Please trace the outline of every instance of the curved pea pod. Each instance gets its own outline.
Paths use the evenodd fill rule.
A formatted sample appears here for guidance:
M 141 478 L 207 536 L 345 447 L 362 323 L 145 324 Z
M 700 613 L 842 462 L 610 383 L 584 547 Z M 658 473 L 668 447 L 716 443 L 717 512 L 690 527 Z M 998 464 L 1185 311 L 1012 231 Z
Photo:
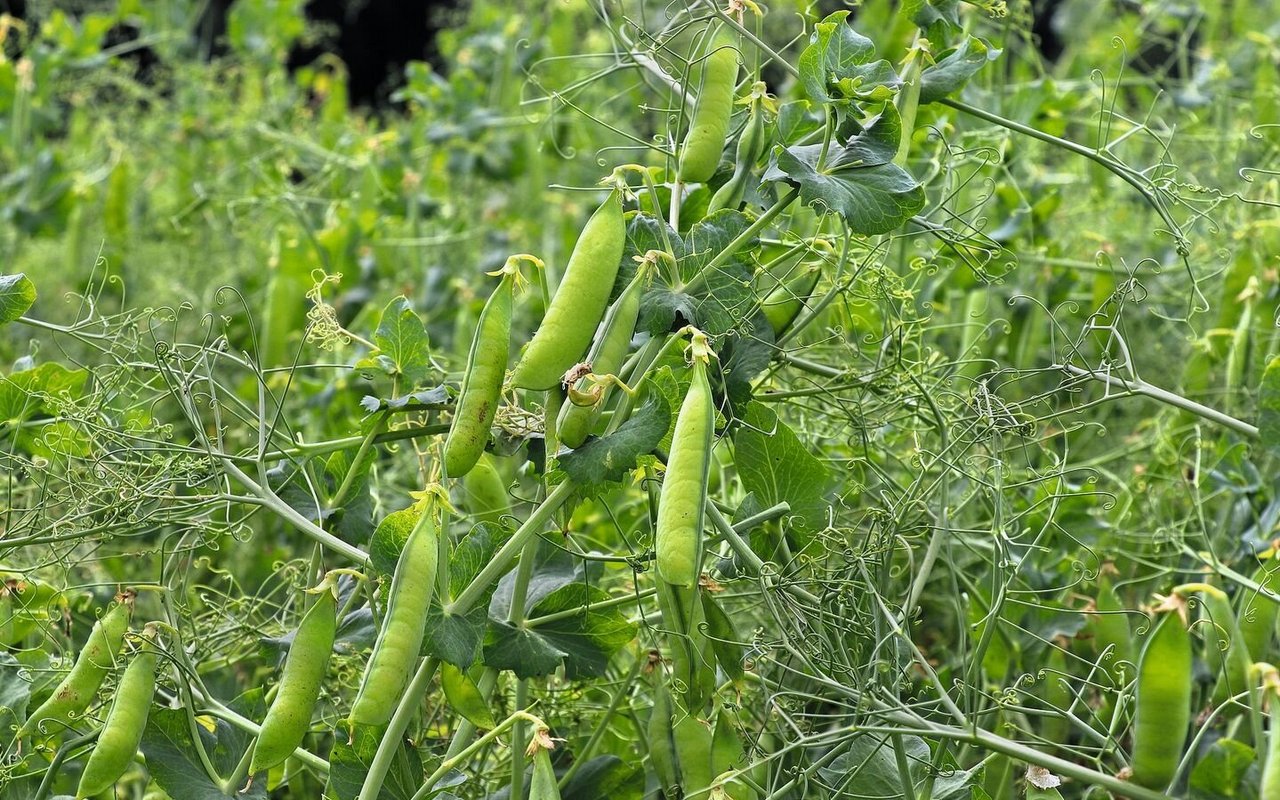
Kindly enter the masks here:
M 502 476 L 494 459 L 489 454 L 483 454 L 475 466 L 463 476 L 464 507 L 477 521 L 498 523 L 502 517 L 511 513 L 511 504 L 506 481 Z
M 1210 669 L 1219 678 L 1213 693 L 1213 701 L 1219 703 L 1247 688 L 1248 672 L 1251 661 L 1242 635 L 1236 622 L 1234 610 L 1227 595 L 1219 588 L 1206 584 L 1194 583 L 1176 587 L 1174 593 L 1184 597 L 1192 593 L 1198 594 L 1201 600 L 1201 630 L 1204 643 L 1203 657 Z
M 106 791 L 123 775 L 137 753 L 146 724 L 155 692 L 157 657 L 153 642 L 149 638 L 144 640 L 142 648 L 124 671 L 101 732 L 90 754 L 80 778 L 76 794 L 78 800 L 91 797 Z
M 670 695 L 665 684 L 660 679 L 655 681 L 653 703 L 647 727 L 647 740 L 650 763 L 666 795 L 670 795 L 679 783 L 675 746 L 672 737 L 672 712 Z
M 388 609 L 349 716 L 349 723 L 380 726 L 388 722 L 398 703 L 418 659 L 436 579 L 440 523 L 434 498 L 428 498 L 426 507 L 406 541 L 398 560 L 389 593 Z
M 757 89 L 751 103 L 747 122 L 738 140 L 733 174 L 715 193 L 708 204 L 707 216 L 725 208 L 737 208 L 741 203 L 753 169 L 766 144 L 763 105 L 764 84 L 756 83 Z
M 762 302 L 761 310 L 776 335 L 780 335 L 788 329 L 804 309 L 817 284 L 821 274 L 821 267 L 816 264 L 809 264 L 771 292 Z
M 133 592 L 125 592 L 117 596 L 113 604 L 94 625 L 84 646 L 69 672 L 58 685 L 51 696 L 30 715 L 17 734 L 18 738 L 36 731 L 41 724 L 48 722 L 67 724 L 87 708 L 108 672 L 114 665 L 128 626 L 133 606 Z
M 1123 682 L 1126 674 L 1131 674 L 1133 659 L 1133 643 L 1129 622 L 1110 582 L 1104 578 L 1100 581 L 1095 606 L 1098 613 L 1092 616 L 1089 623 L 1093 634 L 1093 642 L 1097 656 L 1105 661 L 1102 665 L 1116 682 Z
M 1248 589 L 1241 591 L 1240 609 L 1237 618 L 1240 631 L 1253 661 L 1266 661 L 1270 658 L 1280 604 L 1261 592 Z M 1272 555 L 1254 573 L 1253 580 L 1271 595 L 1280 595 L 1280 559 Z
M 597 333 L 587 360 L 593 373 L 600 375 L 616 374 L 622 367 L 634 333 L 640 310 L 642 296 L 648 281 L 649 270 L 642 268 L 610 308 Z M 575 401 L 563 404 L 557 423 L 557 432 L 561 442 L 571 448 L 578 448 L 587 437 L 604 407 L 611 387 L 605 386 L 590 405 L 578 405 Z M 580 392 L 588 389 L 585 378 L 578 382 Z
M 1280 800 L 1280 679 L 1274 666 L 1266 663 L 1256 665 L 1262 673 L 1264 695 L 1269 709 L 1269 720 L 1267 734 L 1266 751 L 1263 755 L 1263 763 L 1259 796 L 1260 800 Z
M 485 449 L 501 395 L 502 383 L 508 358 L 514 287 L 519 277 L 515 259 L 507 260 L 501 281 L 484 306 L 470 348 L 467 365 L 450 429 L 444 448 L 444 469 L 447 476 L 457 478 L 466 475 L 476 464 Z
M 694 356 L 692 381 L 678 413 L 665 475 L 661 488 L 656 523 L 655 546 L 657 571 L 660 579 L 673 586 L 694 587 L 698 582 L 704 508 L 707 488 L 714 420 L 714 406 L 707 374 L 706 357 Z M 699 332 L 695 337 L 695 348 L 709 348 L 703 335 Z
M 679 161 L 679 177 L 682 182 L 705 182 L 714 174 L 719 164 L 729 130 L 738 71 L 738 54 L 725 36 L 711 37 L 710 52 L 702 61 L 700 90 L 696 102 L 690 127 L 682 146 Z
M 708 726 L 692 714 L 688 713 L 675 721 L 672 732 L 678 762 L 681 788 L 684 797 L 705 796 L 715 776 L 712 771 L 713 732 Z
M 621 192 L 615 189 L 586 223 L 569 259 L 564 275 L 535 334 L 524 350 L 512 374 L 512 384 L 523 389 L 543 390 L 555 387 L 586 351 L 594 333 L 605 312 L 622 258 L 626 235 Z
M 316 601 L 303 617 L 285 660 L 277 694 L 264 720 L 251 757 L 250 774 L 256 774 L 284 763 L 302 742 L 310 726 L 313 710 L 318 699 L 332 651 L 336 632 L 337 601 L 335 588 L 330 584 L 322 584 L 322 589 Z
M 1132 781 L 1138 785 L 1157 790 L 1165 789 L 1173 779 L 1184 750 L 1191 716 L 1192 682 L 1192 649 L 1190 636 L 1178 610 L 1163 615 L 1143 648 L 1138 665 L 1132 757 Z

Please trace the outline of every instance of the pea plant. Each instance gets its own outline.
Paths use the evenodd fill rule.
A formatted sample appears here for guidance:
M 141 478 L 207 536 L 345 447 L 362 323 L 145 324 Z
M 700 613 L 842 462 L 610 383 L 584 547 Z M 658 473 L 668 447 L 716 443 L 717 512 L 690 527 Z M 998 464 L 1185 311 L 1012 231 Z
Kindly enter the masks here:
M 1246 4 L 1196 10 L 1194 31 L 1248 83 L 1205 67 L 1165 92 L 1168 70 L 1125 82 L 1072 80 L 1070 69 L 1105 61 L 1112 21 L 1066 3 L 1085 35 L 1051 67 L 1029 49 L 1025 3 L 918 0 L 828 13 L 736 1 L 534 9 L 476 8 L 494 27 L 454 52 L 466 64 L 494 36 L 504 43 L 492 74 L 521 73 L 519 140 L 530 190 L 448 300 L 415 301 L 402 270 L 362 299 L 334 270 L 385 213 L 426 242 L 421 182 L 376 130 L 320 142 L 256 128 L 276 146 L 327 159 L 310 191 L 335 195 L 321 214 L 298 192 L 281 201 L 306 235 L 274 241 L 269 281 L 218 289 L 215 308 L 126 304 L 104 260 L 58 322 L 37 273 L 0 277 L 0 323 L 43 342 L 0 381 L 7 491 L 0 542 L 0 797 L 47 798 L 654 798 L 694 800 L 1280 797 L 1280 674 L 1274 666 L 1280 586 L 1273 451 L 1280 443 L 1275 208 L 1280 207 L 1274 38 L 1242 44 Z M 410 67 L 404 140 L 447 141 L 422 127 L 423 116 L 457 113 L 478 95 Z M 1199 97 L 1214 93 L 1259 115 L 1246 131 Z M 500 228 L 470 205 L 471 167 L 455 186 L 466 226 Z M 1195 155 L 1208 129 L 1230 141 L 1231 166 Z M 391 170 L 412 201 L 390 203 L 379 169 Z M 543 45 L 499 37 L 527 18 Z M 1187 114 L 1189 149 L 1161 115 Z M 552 184 L 545 165 L 561 163 L 574 184 Z M 343 169 L 368 191 L 348 198 Z M 186 205 L 170 227 L 201 216 Z

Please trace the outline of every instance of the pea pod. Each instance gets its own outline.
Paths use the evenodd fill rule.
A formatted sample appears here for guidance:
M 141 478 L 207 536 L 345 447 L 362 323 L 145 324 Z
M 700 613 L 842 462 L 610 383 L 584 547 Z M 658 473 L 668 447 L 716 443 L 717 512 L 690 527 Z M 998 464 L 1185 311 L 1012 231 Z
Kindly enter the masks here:
M 1266 661 L 1270 658 L 1274 640 L 1276 623 L 1280 605 L 1264 593 L 1272 595 L 1280 594 L 1280 559 L 1270 554 L 1254 574 L 1253 579 L 1263 591 L 1243 590 L 1241 594 L 1240 610 L 1237 616 L 1239 627 L 1252 661 Z
M 569 259 L 564 275 L 533 338 L 527 345 L 513 372 L 512 384 L 520 388 L 542 390 L 553 388 L 586 351 L 596 328 L 604 314 L 622 258 L 626 234 L 620 190 L 615 189 L 586 223 Z
M 600 375 L 615 374 L 621 369 L 635 331 L 643 293 L 651 272 L 643 265 L 609 310 L 598 331 L 587 360 L 593 373 Z M 575 402 L 564 403 L 557 424 L 557 432 L 561 442 L 572 449 L 581 446 L 598 418 L 607 398 L 608 387 L 603 387 L 590 405 L 579 405 Z M 578 388 L 584 392 L 587 388 L 587 378 L 578 382 Z
M 544 747 L 538 746 L 533 756 L 532 772 L 528 800 L 560 800 L 560 793 L 550 758 L 550 751 Z
M 436 579 L 440 522 L 437 513 L 439 486 L 429 491 L 423 512 L 406 541 L 398 560 L 389 593 L 388 609 L 349 716 L 349 723 L 380 726 L 388 722 L 401 697 L 418 658 Z
M 682 793 L 682 797 L 705 796 L 714 776 L 712 772 L 712 760 L 713 732 L 708 726 L 692 714 L 685 713 L 673 726 L 672 735 L 677 755 Z
M 1227 595 L 1219 588 L 1204 583 L 1191 583 L 1174 588 L 1175 594 L 1184 597 L 1193 593 L 1198 594 L 1202 601 L 1203 636 L 1205 644 L 1204 657 L 1210 669 L 1219 678 L 1213 694 L 1214 701 L 1220 703 L 1232 695 L 1244 691 L 1247 686 L 1248 672 L 1251 662 L 1247 647 L 1235 619 L 1234 610 Z
M 725 37 L 711 37 L 710 53 L 702 60 L 701 84 L 690 127 L 681 149 L 679 164 L 679 179 L 684 182 L 705 182 L 712 176 L 718 166 L 728 133 L 738 72 L 738 54 Z
M 677 418 L 665 475 L 659 497 L 655 541 L 657 571 L 660 579 L 673 586 L 692 587 L 698 582 L 703 518 L 715 413 L 707 373 L 710 347 L 705 334 L 696 331 L 693 336 L 693 377 Z
M 1274 666 L 1264 663 L 1256 665 L 1262 674 L 1263 689 L 1269 711 L 1266 751 L 1264 755 L 1259 796 L 1260 800 L 1280 800 L 1280 679 Z
M 483 454 L 475 466 L 463 476 L 464 507 L 477 521 L 498 523 L 503 516 L 511 513 L 511 504 L 506 481 L 502 476 L 493 458 L 487 454 Z
M 747 122 L 737 142 L 734 174 L 716 192 L 710 201 L 707 212 L 708 216 L 724 208 L 737 208 L 741 203 L 753 169 L 763 150 L 766 142 L 765 134 L 763 103 L 765 84 L 758 82 L 753 89 L 753 94 Z
M 89 705 L 108 672 L 113 666 L 127 630 L 133 606 L 133 592 L 124 592 L 117 596 L 113 604 L 94 625 L 84 646 L 69 672 L 58 685 L 51 696 L 30 715 L 17 734 L 18 739 L 35 731 L 45 722 L 68 724 Z
M 821 267 L 817 264 L 810 264 L 801 268 L 798 272 L 775 289 L 762 301 L 761 309 L 776 336 L 788 329 L 805 307 L 807 301 L 816 286 L 821 275 Z
M 1095 607 L 1098 613 L 1090 619 L 1095 650 L 1099 658 L 1104 659 L 1103 668 L 1118 682 L 1123 682 L 1126 673 L 1131 674 L 1132 656 L 1132 636 L 1128 619 L 1110 581 L 1104 578 L 1099 581 L 1098 593 L 1095 602 Z
M 287 654 L 276 696 L 265 717 L 251 756 L 250 774 L 256 774 L 285 762 L 302 742 L 311 723 L 312 715 L 327 669 L 335 638 L 337 601 L 335 587 L 327 580 L 320 588 L 319 597 L 304 616 Z
M 446 475 L 455 478 L 463 477 L 475 466 L 487 443 L 499 401 L 508 357 L 514 288 L 520 280 L 518 262 L 531 256 L 511 256 L 500 272 L 502 279 L 483 307 L 469 351 L 467 365 L 450 429 L 444 448 L 444 467 Z
M 676 753 L 672 737 L 672 712 L 670 695 L 664 682 L 659 678 L 655 683 L 653 695 L 653 706 L 650 713 L 647 729 L 647 740 L 650 763 L 653 768 L 666 795 L 672 794 L 679 781 Z
M 155 691 L 157 660 L 152 629 L 147 628 L 141 649 L 123 673 L 101 732 L 90 754 L 80 778 L 76 794 L 78 800 L 91 797 L 106 791 L 123 775 L 137 753 L 146 724 Z
M 1139 660 L 1135 703 L 1136 707 L 1133 740 L 1132 780 L 1138 785 L 1157 790 L 1164 790 L 1173 780 L 1186 743 L 1191 714 L 1192 676 L 1192 651 L 1190 635 L 1181 617 L 1181 611 L 1176 609 L 1161 618 L 1145 644 Z
M 711 755 L 711 767 L 713 779 L 726 773 L 743 766 L 743 743 L 738 731 L 734 712 L 727 707 L 722 706 L 717 713 L 713 731 Z

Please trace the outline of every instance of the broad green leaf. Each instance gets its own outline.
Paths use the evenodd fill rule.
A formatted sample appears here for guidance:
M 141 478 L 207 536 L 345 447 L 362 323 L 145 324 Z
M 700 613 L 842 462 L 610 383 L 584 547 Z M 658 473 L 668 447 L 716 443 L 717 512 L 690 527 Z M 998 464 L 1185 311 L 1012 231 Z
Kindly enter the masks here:
M 842 10 L 831 14 L 815 26 L 809 45 L 801 54 L 798 63 L 801 82 L 809 98 L 817 102 L 847 99 L 856 95 L 857 91 L 879 84 L 891 76 L 896 86 L 896 77 L 886 61 L 873 62 L 877 51 L 872 40 L 856 32 L 846 21 L 850 11 Z
M 335 731 L 335 739 L 329 756 L 330 770 L 325 795 L 326 800 L 356 800 L 384 733 L 383 729 L 355 724 L 352 739 L 348 740 L 348 725 L 338 725 Z M 382 800 L 410 800 L 421 786 L 424 766 L 417 751 L 407 739 L 396 750 L 389 770 L 378 796 Z M 181 800 L 176 794 L 174 800 Z
M 630 764 L 613 755 L 600 755 L 592 758 L 579 769 L 561 791 L 561 800 L 599 800 L 604 797 L 610 800 L 641 800 L 645 786 L 645 772 L 639 765 Z
M 853 738 L 847 749 L 818 772 L 824 784 L 833 788 L 832 797 L 851 800 L 856 797 L 899 798 L 903 796 L 903 781 L 893 747 L 885 734 L 862 734 Z M 968 800 L 974 781 L 974 774 L 965 770 L 948 769 L 941 778 L 932 767 L 932 754 L 928 744 L 922 738 L 907 735 L 900 738 L 909 770 L 908 781 L 919 789 L 928 781 L 936 781 L 931 796 L 939 800 Z
M 783 104 L 778 111 L 776 126 L 776 137 L 778 142 L 785 144 L 794 144 L 809 134 L 821 129 L 824 121 L 820 106 L 806 100 L 798 100 Z
M 359 366 L 376 366 L 391 376 L 403 379 L 405 388 L 417 386 L 425 379 L 430 369 L 429 341 L 424 325 L 405 297 L 400 295 L 387 305 L 374 335 L 374 342 L 378 349 L 376 356 L 362 360 Z
M 1258 422 L 1259 434 L 1262 444 L 1272 450 L 1280 449 L 1280 356 L 1275 356 L 1268 362 L 1262 378 L 1258 400 Z
M 369 554 L 373 567 L 387 577 L 393 575 L 398 558 L 409 535 L 420 516 L 419 510 L 414 505 L 404 509 L 390 513 L 380 521 L 370 541 Z
M 804 519 L 810 528 L 819 529 L 825 525 L 824 500 L 831 478 L 829 471 L 787 425 L 777 418 L 774 412 L 760 403 L 752 403 L 747 408 L 743 425 L 734 436 L 736 465 L 745 490 L 754 493 L 766 507 L 785 501 L 791 506 L 791 513 Z
M 571 480 L 586 488 L 609 482 L 621 481 L 628 472 L 636 466 L 638 458 L 653 451 L 666 433 L 671 419 L 670 407 L 661 393 L 654 392 L 616 431 L 601 438 L 589 441 L 573 451 L 560 456 L 559 465 Z
M 753 298 L 749 289 L 752 268 L 748 255 L 753 243 L 747 243 L 724 264 L 706 272 L 706 265 L 751 225 L 746 216 L 735 210 L 724 209 L 695 224 L 689 232 L 682 256 L 677 257 L 682 286 L 675 287 L 658 282 L 644 295 L 639 327 L 655 335 L 664 334 L 678 325 L 676 316 L 714 336 L 734 328 L 752 308 Z
M 1002 51 L 991 47 L 978 37 L 968 36 L 956 47 L 940 55 L 935 63 L 922 71 L 919 102 L 923 104 L 938 101 L 957 91 L 983 66 L 999 57 Z
M 336 505 L 330 524 L 330 529 L 345 541 L 362 544 L 368 540 L 372 528 L 373 502 L 370 486 L 369 472 L 377 456 L 377 449 L 370 447 L 358 464 L 351 465 L 350 458 L 355 456 L 357 451 L 336 451 L 330 455 L 325 464 L 326 495 L 330 498 L 346 480 L 350 470 L 351 480 L 348 490 L 340 503 Z
M 865 150 L 855 144 L 849 147 L 828 152 L 826 165 L 817 169 L 823 145 L 795 146 L 777 151 L 774 162 L 762 177 L 767 181 L 785 181 L 798 185 L 804 202 L 820 210 L 829 210 L 840 214 L 853 232 L 865 235 L 886 233 L 895 230 L 924 207 L 925 199 L 924 190 L 910 173 L 893 163 L 863 166 Z
M 579 582 L 566 585 L 552 592 L 527 611 L 530 618 L 579 611 L 541 625 L 516 627 L 505 621 L 491 621 L 484 649 L 484 664 L 500 669 L 509 669 L 522 678 L 550 674 L 563 662 L 566 675 L 570 680 L 604 674 L 611 656 L 635 637 L 636 629 L 619 609 L 587 609 L 588 604 L 609 600 L 609 594 L 596 586 Z
M 435 656 L 443 661 L 465 668 L 474 663 L 480 654 L 487 623 L 486 609 L 482 606 L 474 607 L 464 615 L 445 614 L 441 606 L 433 604 L 427 620 L 423 648 L 426 653 Z
M 81 369 L 70 370 L 58 363 L 47 362 L 34 368 L 13 373 L 0 379 L 0 421 L 22 422 L 38 414 L 57 414 L 60 401 L 64 398 L 76 397 L 82 392 L 87 380 L 87 372 Z
M 146 760 L 148 770 L 157 784 L 176 800 L 225 800 L 226 796 L 220 787 L 209 778 L 199 760 L 188 723 L 186 710 L 153 706 L 149 713 L 140 748 Z M 208 716 L 200 716 L 195 730 L 219 775 L 232 775 L 237 764 L 253 742 L 252 736 L 222 720 Z M 255 689 L 236 699 L 231 705 L 234 710 L 251 719 L 261 719 L 266 710 L 262 689 Z M 265 781 L 256 781 L 240 798 L 267 798 Z
M 446 662 L 441 665 L 441 683 L 446 699 L 454 710 L 478 728 L 484 730 L 492 729 L 497 726 L 492 712 L 477 686 L 467 673 L 455 665 Z
M 960 0 L 907 0 L 900 9 L 900 13 L 909 15 L 913 23 L 922 29 L 927 29 L 939 22 L 943 22 L 946 26 L 958 30 L 961 26 L 959 14 Z
M 1257 755 L 1253 749 L 1244 743 L 1224 738 L 1216 741 L 1203 755 L 1192 770 L 1189 781 L 1190 795 L 1197 800 L 1232 800 L 1259 797 L 1258 776 L 1249 769 L 1257 759 Z
M 34 284 L 22 273 L 0 276 L 0 324 L 11 322 L 22 316 L 35 302 L 37 294 Z

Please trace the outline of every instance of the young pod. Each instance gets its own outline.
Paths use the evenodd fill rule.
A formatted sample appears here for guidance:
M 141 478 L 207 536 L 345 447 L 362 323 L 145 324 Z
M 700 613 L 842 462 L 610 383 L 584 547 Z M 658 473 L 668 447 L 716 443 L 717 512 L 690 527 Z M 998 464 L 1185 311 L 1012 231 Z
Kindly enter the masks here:
M 533 756 L 532 771 L 528 800 L 560 800 L 561 796 L 550 758 L 550 750 L 539 746 Z
M 303 740 L 309 727 L 327 669 L 335 638 L 337 601 L 335 588 L 331 582 L 322 583 L 317 600 L 303 617 L 286 657 L 276 696 L 265 717 L 251 756 L 250 775 L 268 770 L 286 761 Z
M 736 209 L 741 203 L 753 170 L 766 144 L 763 105 L 764 83 L 757 83 L 748 115 L 748 120 L 738 140 L 733 175 L 716 192 L 710 200 L 707 211 L 708 216 L 719 210 L 727 208 Z
M 462 481 L 464 493 L 464 508 L 476 521 L 498 523 L 504 515 L 511 514 L 511 503 L 507 483 L 500 472 L 494 458 L 488 454 L 483 454 L 473 469 L 467 472 Z
M 1269 595 L 1280 594 L 1280 559 L 1270 554 L 1254 574 L 1252 579 L 1263 589 L 1256 591 L 1247 589 L 1241 592 L 1240 610 L 1237 616 L 1239 628 L 1253 662 L 1266 662 L 1271 656 L 1272 644 L 1274 640 L 1277 617 L 1280 607 Z
M 715 36 L 710 39 L 709 54 L 702 60 L 702 79 L 690 127 L 681 148 L 679 163 L 679 175 L 682 182 L 704 182 L 711 178 L 719 164 L 728 133 L 738 72 L 738 53 L 725 36 Z
M 102 617 L 96 621 L 82 650 L 70 670 L 47 700 L 31 714 L 18 732 L 18 739 L 37 730 L 45 722 L 67 724 L 87 708 L 109 671 L 114 665 L 128 626 L 133 606 L 133 592 L 121 593 Z
M 483 308 L 469 352 L 467 364 L 449 433 L 444 446 L 444 470 L 447 477 L 458 478 L 467 474 L 479 459 L 487 443 L 499 401 L 508 357 L 514 288 L 519 279 L 518 256 L 512 256 L 501 271 L 502 278 Z
M 78 800 L 96 796 L 108 790 L 122 776 L 137 753 L 146 724 L 155 691 L 157 659 L 151 626 L 145 632 L 142 648 L 125 670 L 121 678 L 105 722 L 81 775 L 76 794 Z
M 1191 714 L 1192 676 L 1192 653 L 1191 638 L 1178 610 L 1164 614 L 1150 634 L 1139 658 L 1136 691 L 1136 705 L 1133 740 L 1132 780 L 1137 784 L 1155 790 L 1164 790 L 1173 780 L 1186 743 Z
M 1131 670 L 1133 647 L 1129 620 L 1109 580 L 1104 578 L 1100 580 L 1095 605 L 1097 614 L 1092 617 L 1089 624 L 1093 634 L 1094 649 L 1100 659 L 1104 659 L 1102 665 L 1117 682 L 1123 682 L 1126 671 Z
M 599 375 L 616 374 L 622 366 L 630 346 L 640 311 L 641 299 L 651 271 L 643 266 L 610 308 L 597 333 L 587 359 L 593 373 Z M 572 449 L 580 446 L 589 434 L 605 404 L 610 387 L 605 386 L 590 405 L 579 405 L 574 402 L 563 403 L 557 423 L 557 432 L 561 442 Z M 589 388 L 586 377 L 579 382 L 579 388 L 584 391 Z
M 684 797 L 705 796 L 713 778 L 712 765 L 713 732 L 709 727 L 691 713 L 685 713 L 673 726 L 672 735 L 677 755 L 680 777 L 680 784 Z
M 761 303 L 761 309 L 776 336 L 786 331 L 801 313 L 814 290 L 821 275 L 821 267 L 817 264 L 809 264 L 801 267 L 796 274 L 774 289 Z
M 388 608 L 350 713 L 348 722 L 379 727 L 388 723 L 399 701 L 418 659 L 436 580 L 440 523 L 436 506 L 439 500 L 429 495 L 423 512 L 407 539 L 397 562 L 389 593 Z
M 626 235 L 621 192 L 616 188 L 587 222 L 571 254 L 562 279 L 535 334 L 524 350 L 512 374 L 512 384 L 523 389 L 544 390 L 557 386 L 565 374 L 586 352 L 594 332 L 604 314 L 622 258 Z
M 1261 673 L 1263 689 L 1269 712 L 1267 739 L 1260 784 L 1259 800 L 1280 800 L 1280 676 L 1274 666 L 1266 663 L 1254 665 Z
M 1201 629 L 1204 642 L 1203 656 L 1210 669 L 1218 678 L 1213 695 L 1214 702 L 1221 703 L 1229 697 L 1246 689 L 1251 660 L 1242 634 L 1236 622 L 1234 610 L 1227 595 L 1217 587 L 1201 583 L 1193 583 L 1176 587 L 1174 593 L 1182 597 L 1194 593 L 1198 594 L 1201 601 Z
M 647 740 L 650 763 L 665 793 L 670 794 L 679 783 L 679 779 L 675 748 L 672 738 L 672 716 L 671 699 L 667 687 L 659 675 L 654 686 L 652 707 L 647 727 Z
M 692 381 L 678 413 L 666 469 L 659 497 L 655 540 L 656 562 L 659 578 L 672 586 L 694 587 L 698 580 L 704 507 L 706 496 L 715 413 L 707 372 L 710 348 L 704 333 L 695 332 L 692 347 L 694 352 Z

